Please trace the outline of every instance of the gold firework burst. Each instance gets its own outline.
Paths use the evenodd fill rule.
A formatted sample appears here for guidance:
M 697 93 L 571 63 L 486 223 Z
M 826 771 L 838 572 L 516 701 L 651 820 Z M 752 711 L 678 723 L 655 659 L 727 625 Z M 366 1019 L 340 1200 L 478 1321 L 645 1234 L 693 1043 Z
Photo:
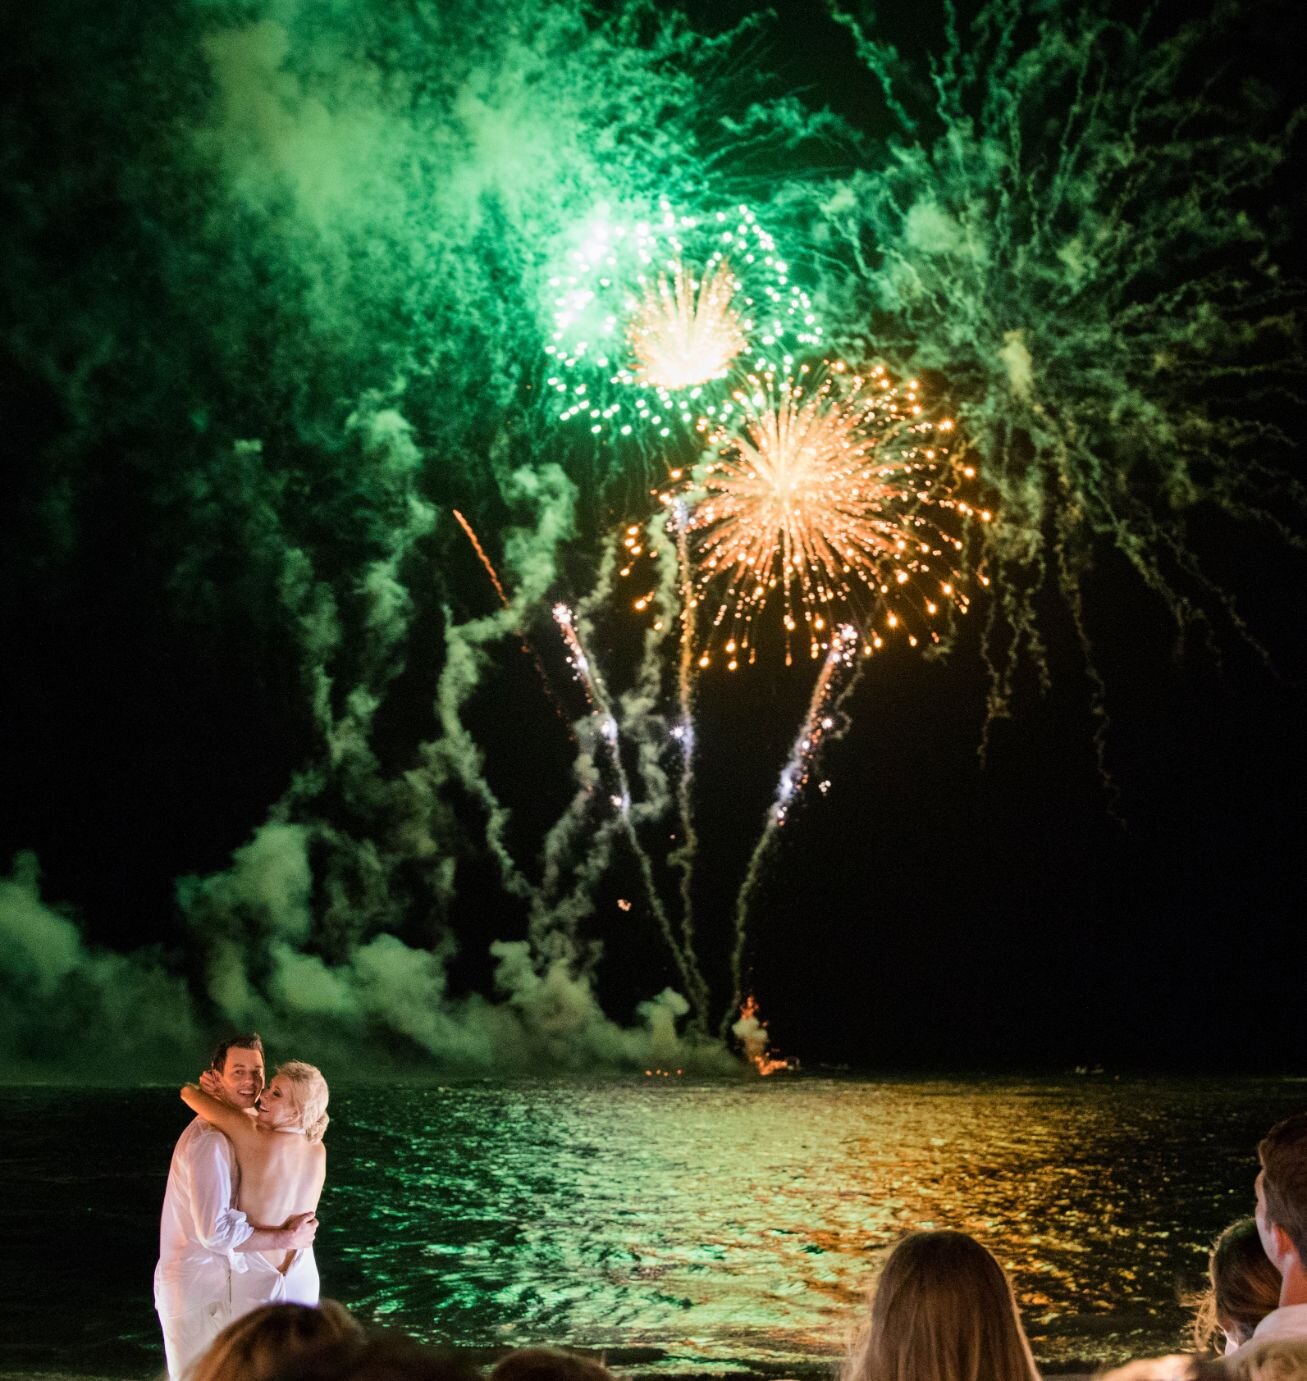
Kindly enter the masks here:
M 663 274 L 647 288 L 628 328 L 628 337 L 636 363 L 635 378 L 643 385 L 675 391 L 699 385 L 723 376 L 747 344 L 742 321 L 733 304 L 739 285 L 726 260 L 718 258 L 697 284 L 690 270 L 678 260 L 670 276 Z
M 732 429 L 719 428 L 710 438 L 714 454 L 667 501 L 682 504 L 690 542 L 696 605 L 712 608 L 711 627 L 724 633 L 728 668 L 755 657 L 754 623 L 767 605 L 780 601 L 787 663 L 792 641 L 802 636 L 813 659 L 829 646 L 832 627 L 847 619 L 863 631 L 867 653 L 883 645 L 885 637 L 900 631 L 914 647 L 923 638 L 940 641 L 933 621 L 945 604 L 968 608 L 954 568 L 963 540 L 940 525 L 946 513 L 990 517 L 955 495 L 956 481 L 975 472 L 953 466 L 947 454 L 954 423 L 927 417 L 916 380 L 896 387 L 881 365 L 860 375 L 837 363 L 809 382 L 806 368 L 795 381 L 751 378 L 734 395 L 740 418 Z M 707 649 L 698 658 L 701 667 L 710 664 Z

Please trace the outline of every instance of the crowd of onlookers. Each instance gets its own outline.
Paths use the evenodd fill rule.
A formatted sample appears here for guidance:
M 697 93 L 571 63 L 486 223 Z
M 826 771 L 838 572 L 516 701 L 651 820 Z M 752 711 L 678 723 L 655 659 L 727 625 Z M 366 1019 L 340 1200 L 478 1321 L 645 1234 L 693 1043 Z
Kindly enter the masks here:
M 1307 1116 L 1305 1112 L 1278 1123 L 1259 1144 L 1254 1215 L 1230 1225 L 1211 1250 L 1208 1287 L 1196 1310 L 1193 1353 L 1134 1362 L 1111 1373 L 1103 1381 L 1307 1381 Z M 869 1315 L 843 1366 L 840 1381 L 1040 1381 L 1010 1281 L 991 1251 L 963 1232 L 933 1231 L 910 1234 L 889 1254 L 871 1296 Z M 392 1335 L 370 1335 L 340 1304 L 328 1300 L 317 1306 L 268 1304 L 231 1322 L 189 1373 L 188 1381 L 479 1381 L 480 1373 L 464 1356 Z M 488 1381 L 613 1381 L 603 1364 L 582 1355 L 553 1349 L 530 1348 L 510 1353 L 491 1370 Z

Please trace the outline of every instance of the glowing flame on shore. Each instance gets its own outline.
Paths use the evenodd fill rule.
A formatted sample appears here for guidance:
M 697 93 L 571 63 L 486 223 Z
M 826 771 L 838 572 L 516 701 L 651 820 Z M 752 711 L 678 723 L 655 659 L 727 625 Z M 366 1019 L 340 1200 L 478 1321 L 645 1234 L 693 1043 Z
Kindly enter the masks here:
M 765 1077 L 792 1068 L 789 1061 L 771 1055 L 768 1050 L 769 1038 L 767 1029 L 758 1018 L 758 1003 L 751 993 L 745 999 L 741 1007 L 740 1016 L 731 1028 L 732 1032 L 740 1042 L 745 1056 L 761 1076 Z

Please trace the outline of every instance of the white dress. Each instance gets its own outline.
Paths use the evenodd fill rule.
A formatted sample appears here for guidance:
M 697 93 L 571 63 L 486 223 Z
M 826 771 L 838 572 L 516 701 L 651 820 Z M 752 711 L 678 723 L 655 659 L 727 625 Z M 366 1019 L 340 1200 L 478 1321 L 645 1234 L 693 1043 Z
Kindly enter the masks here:
M 231 1317 L 236 1318 L 262 1305 L 272 1303 L 294 1303 L 316 1306 L 319 1302 L 320 1283 L 312 1246 L 294 1251 L 290 1266 L 284 1271 L 279 1268 L 288 1253 L 283 1251 L 269 1254 L 254 1252 L 244 1254 L 245 1270 L 231 1276 Z

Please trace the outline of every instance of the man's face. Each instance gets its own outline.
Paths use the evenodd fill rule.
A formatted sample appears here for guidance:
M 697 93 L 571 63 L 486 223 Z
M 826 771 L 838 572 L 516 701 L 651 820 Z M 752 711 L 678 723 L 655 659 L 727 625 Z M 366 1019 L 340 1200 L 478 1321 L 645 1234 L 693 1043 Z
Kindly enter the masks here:
M 256 1103 L 264 1086 L 264 1063 L 262 1053 L 252 1048 L 232 1047 L 227 1050 L 223 1069 L 216 1071 L 222 1083 L 225 1099 L 238 1108 L 252 1108 Z

